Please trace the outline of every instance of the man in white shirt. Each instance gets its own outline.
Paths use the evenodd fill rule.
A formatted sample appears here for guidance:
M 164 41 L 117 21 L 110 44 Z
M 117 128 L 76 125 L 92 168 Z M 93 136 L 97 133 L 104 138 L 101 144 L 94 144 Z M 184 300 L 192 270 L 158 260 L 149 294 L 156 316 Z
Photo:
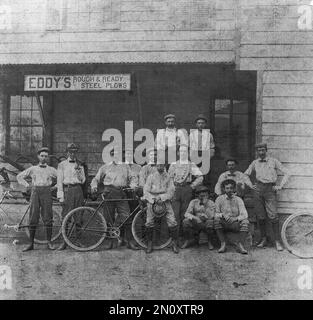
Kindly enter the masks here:
M 176 122 L 176 118 L 174 114 L 168 114 L 164 116 L 166 128 L 157 130 L 156 142 L 156 146 L 158 153 L 164 152 L 166 161 L 169 164 L 176 161 L 176 154 L 178 147 L 182 142 L 186 142 L 187 138 L 183 135 L 182 131 L 176 129 L 175 122 Z
M 64 204 L 62 212 L 63 219 L 67 213 L 74 209 L 83 205 L 84 199 L 82 185 L 86 179 L 84 169 L 82 165 L 77 158 L 77 153 L 79 149 L 78 145 L 74 143 L 69 143 L 67 147 L 68 158 L 60 163 L 59 163 L 57 171 L 58 175 L 57 180 L 57 188 L 58 186 L 57 196 L 60 203 Z M 66 246 L 65 240 L 57 250 L 64 250 Z

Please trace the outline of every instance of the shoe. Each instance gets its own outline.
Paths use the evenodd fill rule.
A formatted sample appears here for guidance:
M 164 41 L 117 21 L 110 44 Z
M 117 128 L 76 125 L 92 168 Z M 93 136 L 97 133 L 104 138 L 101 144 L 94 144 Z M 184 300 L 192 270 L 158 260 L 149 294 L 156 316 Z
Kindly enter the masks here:
M 53 244 L 51 243 L 53 242 L 48 242 L 47 245 L 47 249 L 50 250 L 55 250 L 55 248 Z
M 137 244 L 132 241 L 127 241 L 126 244 L 127 248 L 133 250 L 140 250 L 140 249 L 137 245 Z
M 34 244 L 32 243 L 30 244 L 21 251 L 24 252 L 30 251 L 34 249 Z
M 208 241 L 208 249 L 210 250 L 214 250 L 214 246 L 212 245 L 211 241 Z
M 146 254 L 148 254 L 152 253 L 153 250 L 152 241 L 148 241 L 147 247 L 146 250 Z
M 185 249 L 194 245 L 196 245 L 196 241 L 194 240 L 189 239 L 187 240 L 182 244 L 181 248 L 184 249 Z
M 113 249 L 113 240 L 109 239 L 107 245 L 104 246 L 105 251 L 106 250 L 110 250 Z
M 180 253 L 179 252 L 179 249 L 176 241 L 173 241 L 172 246 L 172 251 L 176 254 Z
M 262 238 L 260 242 L 257 244 L 257 248 L 262 248 L 266 247 L 267 242 L 266 238 Z
M 218 251 L 218 253 L 222 253 L 226 252 L 226 242 L 222 242 L 221 245 L 221 246 Z
M 243 247 L 243 246 L 240 242 L 237 244 L 239 252 L 242 254 L 248 254 L 247 250 Z
M 283 251 L 283 248 L 280 242 L 279 241 L 275 241 L 275 243 L 277 251 Z
M 56 249 L 59 251 L 65 250 L 67 246 L 67 245 L 64 240 L 63 243 Z

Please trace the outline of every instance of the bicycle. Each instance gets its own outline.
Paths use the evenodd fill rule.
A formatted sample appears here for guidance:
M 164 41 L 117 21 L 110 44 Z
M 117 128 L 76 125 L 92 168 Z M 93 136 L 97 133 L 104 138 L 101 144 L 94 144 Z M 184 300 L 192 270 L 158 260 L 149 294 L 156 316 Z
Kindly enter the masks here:
M 294 213 L 287 218 L 282 225 L 281 234 L 282 241 L 287 250 L 291 253 L 300 258 L 313 258 L 313 213 Z
M 132 233 L 135 240 L 142 248 L 147 248 L 147 241 L 145 235 L 146 209 L 144 202 L 134 192 L 132 197 L 121 199 L 107 199 L 105 194 L 101 193 L 101 200 L 96 209 L 90 207 L 86 205 L 72 210 L 64 217 L 61 229 L 64 240 L 70 247 L 78 251 L 88 251 L 93 250 L 100 246 L 106 238 L 111 239 L 117 239 L 121 242 L 121 229 L 129 219 L 133 217 L 132 226 Z M 107 204 L 111 202 L 124 201 L 133 201 L 138 200 L 138 205 L 127 217 L 127 218 L 118 225 L 114 225 L 114 222 L 108 213 L 107 218 L 105 218 L 101 210 L 108 210 Z M 169 235 L 165 219 L 159 218 L 157 221 L 154 234 L 154 249 L 158 250 L 169 246 L 172 240 Z M 132 189 L 124 187 L 123 191 L 131 191 Z
M 24 229 L 25 229 L 26 234 L 29 238 L 29 227 L 32 226 L 26 223 L 25 224 L 25 220 L 28 214 L 29 214 L 30 204 L 28 205 L 19 222 L 16 224 L 6 211 L 1 207 L 3 203 L 4 199 L 18 199 L 11 194 L 14 190 L 5 190 L 1 196 L 0 200 L 0 230 L 8 230 L 13 229 L 16 233 Z M 56 241 L 60 237 L 61 233 L 61 227 L 62 217 L 61 213 L 62 209 L 59 203 L 56 198 L 53 198 L 53 220 L 52 237 L 51 241 Z M 46 229 L 40 217 L 39 223 L 36 228 L 36 233 L 34 241 L 38 244 L 47 244 L 46 235 Z M 11 221 L 11 224 L 5 223 L 7 220 L 7 222 Z

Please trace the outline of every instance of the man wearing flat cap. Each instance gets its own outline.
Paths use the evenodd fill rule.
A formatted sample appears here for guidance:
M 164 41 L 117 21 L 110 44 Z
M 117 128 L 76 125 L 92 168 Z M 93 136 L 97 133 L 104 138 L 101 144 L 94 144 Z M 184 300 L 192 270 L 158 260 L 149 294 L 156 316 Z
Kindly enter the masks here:
M 82 186 L 86 179 L 84 168 L 78 160 L 77 155 L 79 148 L 75 143 L 69 143 L 67 146 L 67 159 L 59 163 L 57 171 L 58 171 L 57 186 L 58 187 L 57 194 L 60 203 L 64 204 L 62 212 L 63 219 L 67 213 L 74 209 L 83 205 L 84 199 Z M 63 250 L 66 248 L 66 244 L 64 241 L 58 249 L 59 250 Z
M 208 246 L 209 250 L 213 250 L 213 246 L 211 241 L 214 229 L 214 225 L 215 205 L 213 201 L 209 199 L 209 191 L 207 187 L 202 185 L 196 187 L 195 190 L 197 199 L 191 200 L 185 214 L 185 218 L 183 222 L 184 233 L 186 237 L 186 240 L 182 246 L 182 248 L 186 248 L 199 243 L 199 235 L 200 231 L 205 231 L 208 236 Z
M 206 150 L 206 151 L 210 150 L 210 157 L 211 159 L 214 155 L 215 151 L 215 145 L 214 141 L 213 136 L 209 129 L 206 129 L 207 123 L 208 125 L 208 120 L 206 116 L 202 114 L 200 114 L 195 118 L 195 122 L 196 128 L 197 129 L 191 130 L 190 137 L 190 146 L 191 150 L 195 152 L 202 151 Z
M 159 153 L 164 152 L 165 156 L 165 160 L 167 164 L 176 161 L 176 156 L 177 148 L 181 142 L 185 141 L 186 138 L 180 130 L 177 130 L 175 126 L 176 118 L 174 114 L 166 114 L 164 118 L 166 129 L 157 129 L 156 144 L 156 148 Z
M 51 242 L 52 234 L 53 220 L 52 201 L 51 186 L 54 184 L 57 177 L 57 173 L 56 169 L 47 165 L 49 158 L 49 149 L 46 147 L 42 147 L 37 152 L 39 164 L 31 167 L 23 171 L 17 175 L 17 182 L 27 188 L 31 187 L 30 207 L 29 218 L 29 225 L 30 243 L 23 251 L 34 250 L 34 240 L 37 226 L 39 221 L 40 215 L 46 228 L 47 244 L 47 248 L 53 251 L 54 247 Z M 27 180 L 26 179 L 31 179 L 31 186 Z
M 204 184 L 209 184 L 208 180 L 208 176 L 210 168 L 210 159 L 214 156 L 215 152 L 215 145 L 212 133 L 206 127 L 208 123 L 208 120 L 206 116 L 200 113 L 195 119 L 196 129 L 190 129 L 189 143 L 190 147 L 191 160 L 196 163 L 198 167 L 200 167 L 204 177 Z
M 283 248 L 280 242 L 279 219 L 277 212 L 277 202 L 276 198 L 277 192 L 281 190 L 289 178 L 289 171 L 282 165 L 280 161 L 272 157 L 267 156 L 267 143 L 260 143 L 255 146 L 257 152 L 258 158 L 252 162 L 245 172 L 246 176 L 250 176 L 255 172 L 256 180 L 256 185 L 253 186 L 255 193 L 254 201 L 255 211 L 259 224 L 261 235 L 261 240 L 257 247 L 262 248 L 266 246 L 267 239 L 266 236 L 266 220 L 268 220 L 274 234 L 276 247 L 277 251 L 282 251 Z M 283 177 L 280 183 L 278 183 L 278 172 L 282 172 Z

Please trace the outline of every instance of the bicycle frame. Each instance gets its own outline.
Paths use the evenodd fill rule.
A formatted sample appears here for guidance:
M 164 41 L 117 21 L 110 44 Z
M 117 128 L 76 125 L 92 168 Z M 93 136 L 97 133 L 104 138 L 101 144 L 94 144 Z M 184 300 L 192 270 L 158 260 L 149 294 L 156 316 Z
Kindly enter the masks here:
M 102 193 L 102 200 L 95 210 L 95 211 L 91 216 L 84 227 L 83 226 L 82 231 L 86 230 L 90 222 L 97 213 L 102 208 L 104 208 L 109 209 L 107 208 L 106 203 L 110 202 L 129 201 L 139 200 L 139 204 L 136 207 L 118 226 L 114 227 L 114 223 L 115 222 L 111 221 L 111 226 L 107 228 L 106 232 L 105 233 L 111 237 L 109 238 L 119 238 L 119 231 L 116 236 L 111 236 L 112 234 L 112 230 L 120 230 L 130 218 L 136 214 L 142 207 L 142 202 L 139 197 L 134 198 L 136 199 L 131 198 L 127 198 L 119 199 L 118 198 L 112 199 L 105 199 Z M 109 216 L 111 219 L 110 215 Z

